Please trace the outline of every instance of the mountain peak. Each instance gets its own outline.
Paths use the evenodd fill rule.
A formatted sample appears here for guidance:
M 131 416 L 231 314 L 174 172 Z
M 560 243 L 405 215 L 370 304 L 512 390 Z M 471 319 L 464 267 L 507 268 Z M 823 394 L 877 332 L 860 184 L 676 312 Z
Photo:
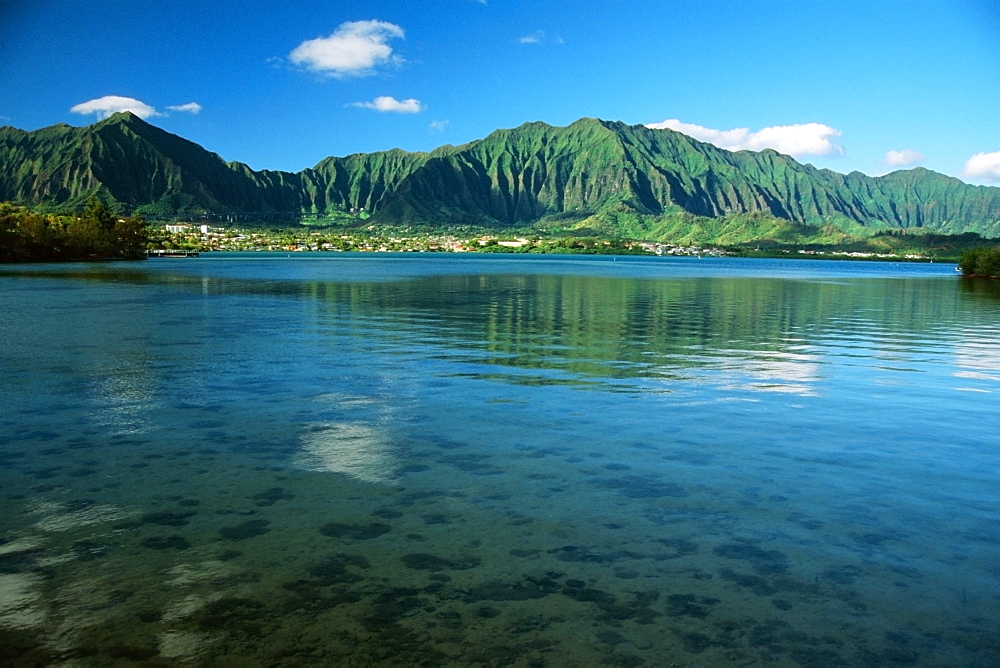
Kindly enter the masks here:
M 921 168 L 875 179 L 861 174 L 843 175 L 805 165 L 773 151 L 726 151 L 674 131 L 585 117 L 561 128 L 536 120 L 456 147 L 443 146 L 427 154 L 396 150 L 329 158 L 302 172 L 255 171 L 237 162 L 230 163 L 192 142 L 149 123 L 134 113 L 124 110 L 86 128 L 57 128 L 29 132 L 0 128 L 0 199 L 22 204 L 52 202 L 72 209 L 99 188 L 127 208 L 165 217 L 195 213 L 256 216 L 261 220 L 286 220 L 305 212 L 331 216 L 347 222 L 362 210 L 376 222 L 399 224 L 526 226 L 553 220 L 586 220 L 588 225 L 605 225 L 608 232 L 639 237 L 689 216 L 710 218 L 760 214 L 802 225 L 816 225 L 833 218 L 876 229 L 897 228 L 977 232 L 1000 237 L 1000 188 L 978 187 Z
M 151 125 L 132 111 L 126 110 L 124 111 L 116 112 L 99 122 L 97 125 L 110 125 L 123 124 L 128 126 L 139 125 Z

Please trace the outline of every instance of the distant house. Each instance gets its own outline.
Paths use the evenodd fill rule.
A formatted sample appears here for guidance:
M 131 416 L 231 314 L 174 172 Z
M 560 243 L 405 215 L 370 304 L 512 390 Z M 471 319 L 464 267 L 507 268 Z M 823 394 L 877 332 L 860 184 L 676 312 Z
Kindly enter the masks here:
M 191 225 L 183 224 L 169 224 L 165 226 L 166 231 L 170 233 L 185 233 L 190 231 L 192 227 Z

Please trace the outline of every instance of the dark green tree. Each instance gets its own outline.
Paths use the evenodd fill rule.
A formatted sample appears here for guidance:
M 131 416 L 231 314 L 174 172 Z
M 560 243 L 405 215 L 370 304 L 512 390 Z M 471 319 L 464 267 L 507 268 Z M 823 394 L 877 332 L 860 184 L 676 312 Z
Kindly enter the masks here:
M 62 260 L 95 259 L 120 257 L 133 259 L 143 257 L 149 232 L 141 216 L 119 218 L 95 196 L 79 214 L 66 216 L 45 215 L 8 203 L 0 203 L 0 261 Z
M 966 252 L 960 257 L 959 266 L 964 276 L 987 277 L 1000 277 L 1000 246 L 974 248 Z
M 83 219 L 94 223 L 103 230 L 109 231 L 114 228 L 116 221 L 116 217 L 107 205 L 95 194 L 89 197 L 85 206 L 82 217 Z

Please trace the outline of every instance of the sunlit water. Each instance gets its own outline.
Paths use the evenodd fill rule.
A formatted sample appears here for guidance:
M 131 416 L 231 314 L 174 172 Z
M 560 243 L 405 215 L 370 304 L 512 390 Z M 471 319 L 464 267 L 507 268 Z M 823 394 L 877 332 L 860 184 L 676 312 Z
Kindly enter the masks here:
M 1000 288 L 958 278 L 950 265 L 629 258 L 205 255 L 140 263 L 1 267 L 0 274 L 0 655 L 6 663 L 257 665 L 870 665 L 993 666 L 1000 661 Z

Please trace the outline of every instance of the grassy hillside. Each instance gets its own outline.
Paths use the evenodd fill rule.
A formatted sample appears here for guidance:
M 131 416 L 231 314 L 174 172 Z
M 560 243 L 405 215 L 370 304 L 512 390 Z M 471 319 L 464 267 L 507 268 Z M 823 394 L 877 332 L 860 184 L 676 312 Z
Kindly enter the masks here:
M 245 220 L 295 220 L 303 214 L 344 222 L 434 226 L 472 225 L 489 228 L 554 228 L 653 240 L 731 244 L 754 242 L 838 243 L 888 230 L 956 234 L 974 232 L 986 237 L 1000 237 L 1000 188 L 978 187 L 920 168 L 877 177 L 820 170 L 771 150 L 730 152 L 673 131 L 584 118 L 564 128 L 531 122 L 458 147 L 446 146 L 425 154 L 398 150 L 329 158 L 302 172 L 255 171 L 151 125 L 126 112 L 82 129 L 61 125 L 32 132 L 0 127 L 0 199 L 56 211 L 73 210 L 97 193 L 119 212 L 169 217 L 214 215 Z

